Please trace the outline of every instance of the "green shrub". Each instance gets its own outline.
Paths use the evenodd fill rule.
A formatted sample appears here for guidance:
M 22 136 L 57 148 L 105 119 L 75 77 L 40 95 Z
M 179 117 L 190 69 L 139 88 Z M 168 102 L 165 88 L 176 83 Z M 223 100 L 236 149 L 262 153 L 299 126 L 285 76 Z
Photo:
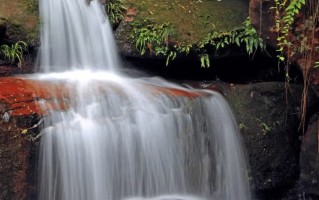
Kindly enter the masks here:
M 18 41 L 17 43 L 10 45 L 12 46 L 6 45 L 1 45 L 0 50 L 1 53 L 4 57 L 10 64 L 15 64 L 17 61 L 18 67 L 21 67 L 23 60 L 23 54 L 27 49 L 27 45 L 26 43 L 22 41 Z

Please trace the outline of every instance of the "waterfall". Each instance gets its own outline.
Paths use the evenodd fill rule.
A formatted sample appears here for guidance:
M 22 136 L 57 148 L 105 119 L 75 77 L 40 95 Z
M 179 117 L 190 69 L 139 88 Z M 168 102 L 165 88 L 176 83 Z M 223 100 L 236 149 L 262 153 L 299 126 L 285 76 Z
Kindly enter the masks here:
M 41 35 L 40 62 L 42 72 L 63 71 L 73 69 L 92 69 L 93 65 L 95 70 L 102 69 L 107 69 L 112 70 L 119 66 L 117 50 L 113 37 L 111 28 L 102 6 L 97 0 L 93 0 L 87 5 L 86 0 L 40 0 L 39 5 L 42 27 Z
M 114 72 L 119 65 L 115 47 L 108 21 L 98 0 L 93 0 L 88 4 L 83 0 L 40 0 L 40 12 L 44 23 L 41 38 L 40 65 L 45 74 L 38 74 L 34 78 L 42 80 L 62 83 L 70 88 L 70 97 L 64 100 L 72 107 L 66 111 L 51 111 L 46 118 L 40 145 L 39 174 L 39 200 L 46 200 L 208 200 L 212 199 L 239 200 L 247 200 L 251 199 L 244 153 L 236 122 L 229 107 L 221 95 L 216 92 L 183 88 L 158 78 L 135 78 L 125 77 Z M 62 102 L 57 102 L 57 107 Z

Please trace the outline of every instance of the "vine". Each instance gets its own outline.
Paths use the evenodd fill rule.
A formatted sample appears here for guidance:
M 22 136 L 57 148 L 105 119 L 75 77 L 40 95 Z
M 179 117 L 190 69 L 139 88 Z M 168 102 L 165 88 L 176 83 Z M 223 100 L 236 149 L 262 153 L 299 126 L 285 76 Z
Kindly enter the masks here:
M 302 6 L 305 5 L 305 0 L 291 0 L 288 4 L 288 0 L 274 0 L 275 4 L 275 6 L 270 8 L 270 9 L 275 11 L 275 30 L 277 33 L 277 42 L 278 50 L 277 48 L 278 53 L 277 58 L 278 56 L 279 61 L 283 62 L 287 60 L 286 59 L 283 52 L 285 48 L 289 52 L 290 48 L 292 44 L 289 40 L 289 35 L 292 24 L 294 23 L 295 17 L 300 11 Z M 286 77 L 289 82 L 289 74 L 288 67 L 286 67 Z M 288 57 L 287 62 L 289 62 L 289 54 L 287 54 Z
M 277 35 L 278 56 L 279 62 L 284 62 L 285 66 L 286 76 L 286 97 L 288 102 L 287 91 L 289 88 L 289 69 L 291 56 L 297 54 L 301 55 L 302 59 L 304 63 L 302 69 L 304 80 L 304 85 L 301 102 L 301 126 L 304 133 L 305 127 L 307 102 L 308 90 L 310 74 L 311 69 L 315 68 L 319 66 L 319 62 L 313 61 L 314 57 L 314 42 L 316 25 L 318 20 L 318 16 L 319 6 L 318 1 L 293 0 L 274 0 L 275 4 L 271 9 L 275 11 L 276 22 L 275 24 Z M 292 29 L 292 25 L 294 24 L 296 17 L 300 12 L 302 8 L 307 2 L 307 9 L 305 10 L 303 23 L 295 27 L 294 33 Z M 293 33 L 294 37 L 289 38 Z M 284 52 L 286 53 L 286 57 L 284 57 Z

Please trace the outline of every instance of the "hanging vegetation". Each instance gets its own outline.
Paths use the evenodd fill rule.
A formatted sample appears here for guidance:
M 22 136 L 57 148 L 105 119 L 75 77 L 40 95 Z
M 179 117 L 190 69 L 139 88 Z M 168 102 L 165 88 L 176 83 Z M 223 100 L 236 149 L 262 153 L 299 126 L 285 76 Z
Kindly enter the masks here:
M 108 16 L 110 22 L 113 27 L 113 28 L 117 27 L 124 18 L 124 13 L 126 9 L 125 5 L 125 1 L 123 0 L 108 0 L 106 4 L 106 9 Z
M 154 21 L 147 19 L 143 21 L 136 21 L 131 23 L 132 29 L 131 40 L 132 38 L 136 48 L 142 56 L 146 53 L 157 55 L 166 56 L 166 65 L 168 65 L 170 61 L 175 59 L 178 53 L 186 55 L 191 51 L 197 54 L 199 57 L 201 67 L 210 67 L 210 55 L 211 55 L 224 48 L 234 45 L 239 47 L 243 47 L 248 55 L 252 55 L 257 49 L 265 50 L 265 46 L 264 41 L 259 36 L 256 31 L 252 26 L 249 18 L 247 18 L 241 26 L 230 30 L 231 31 L 213 31 L 200 41 L 194 44 L 180 43 L 172 40 L 172 36 L 176 35 L 176 30 L 170 23 L 156 24 Z

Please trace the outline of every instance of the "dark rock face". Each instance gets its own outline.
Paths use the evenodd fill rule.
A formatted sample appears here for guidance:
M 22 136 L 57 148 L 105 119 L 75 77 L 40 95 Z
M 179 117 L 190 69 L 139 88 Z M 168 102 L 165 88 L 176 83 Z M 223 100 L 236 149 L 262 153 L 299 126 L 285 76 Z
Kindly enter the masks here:
M 18 127 L 17 124 L 18 118 L 12 118 L 7 122 L 1 118 L 0 123 L 0 183 L 0 199 L 36 199 L 36 190 L 37 168 L 38 142 L 32 141 L 29 134 L 23 134 L 23 127 Z
M 295 184 L 299 179 L 299 175 L 300 169 L 299 165 L 300 143 L 299 139 L 301 132 L 299 128 L 300 122 L 300 101 L 303 88 L 302 85 L 296 85 L 290 84 L 286 99 L 285 83 L 277 82 L 268 82 L 266 83 L 260 83 L 244 85 L 228 84 L 202 84 L 193 86 L 208 89 L 213 88 L 222 92 L 229 103 L 234 113 L 238 123 L 239 128 L 242 134 L 247 156 L 250 166 L 250 179 L 252 188 L 255 194 L 257 199 L 282 199 Z M 309 106 L 314 109 L 316 98 L 314 94 L 309 91 Z M 292 199 L 297 198 L 295 194 Z
M 292 186 L 298 178 L 299 174 L 299 141 L 298 136 L 299 116 L 300 112 L 299 110 L 302 87 L 297 85 L 290 85 L 291 92 L 288 93 L 288 103 L 286 100 L 284 83 L 258 83 L 260 84 L 242 85 L 235 85 L 222 89 L 236 116 L 247 150 L 247 154 L 250 165 L 250 172 L 252 188 L 258 194 L 270 193 L 273 195 Z
M 318 130 L 319 126 L 318 114 L 314 115 L 310 121 L 310 124 L 307 131 L 304 136 L 302 141 L 300 157 L 300 161 L 301 175 L 300 174 L 301 183 L 306 193 L 315 195 L 319 196 L 319 148 L 318 144 L 319 140 L 319 134 Z
M 2 18 L 0 18 L 0 43 L 2 43 L 5 37 L 6 33 L 6 20 Z

